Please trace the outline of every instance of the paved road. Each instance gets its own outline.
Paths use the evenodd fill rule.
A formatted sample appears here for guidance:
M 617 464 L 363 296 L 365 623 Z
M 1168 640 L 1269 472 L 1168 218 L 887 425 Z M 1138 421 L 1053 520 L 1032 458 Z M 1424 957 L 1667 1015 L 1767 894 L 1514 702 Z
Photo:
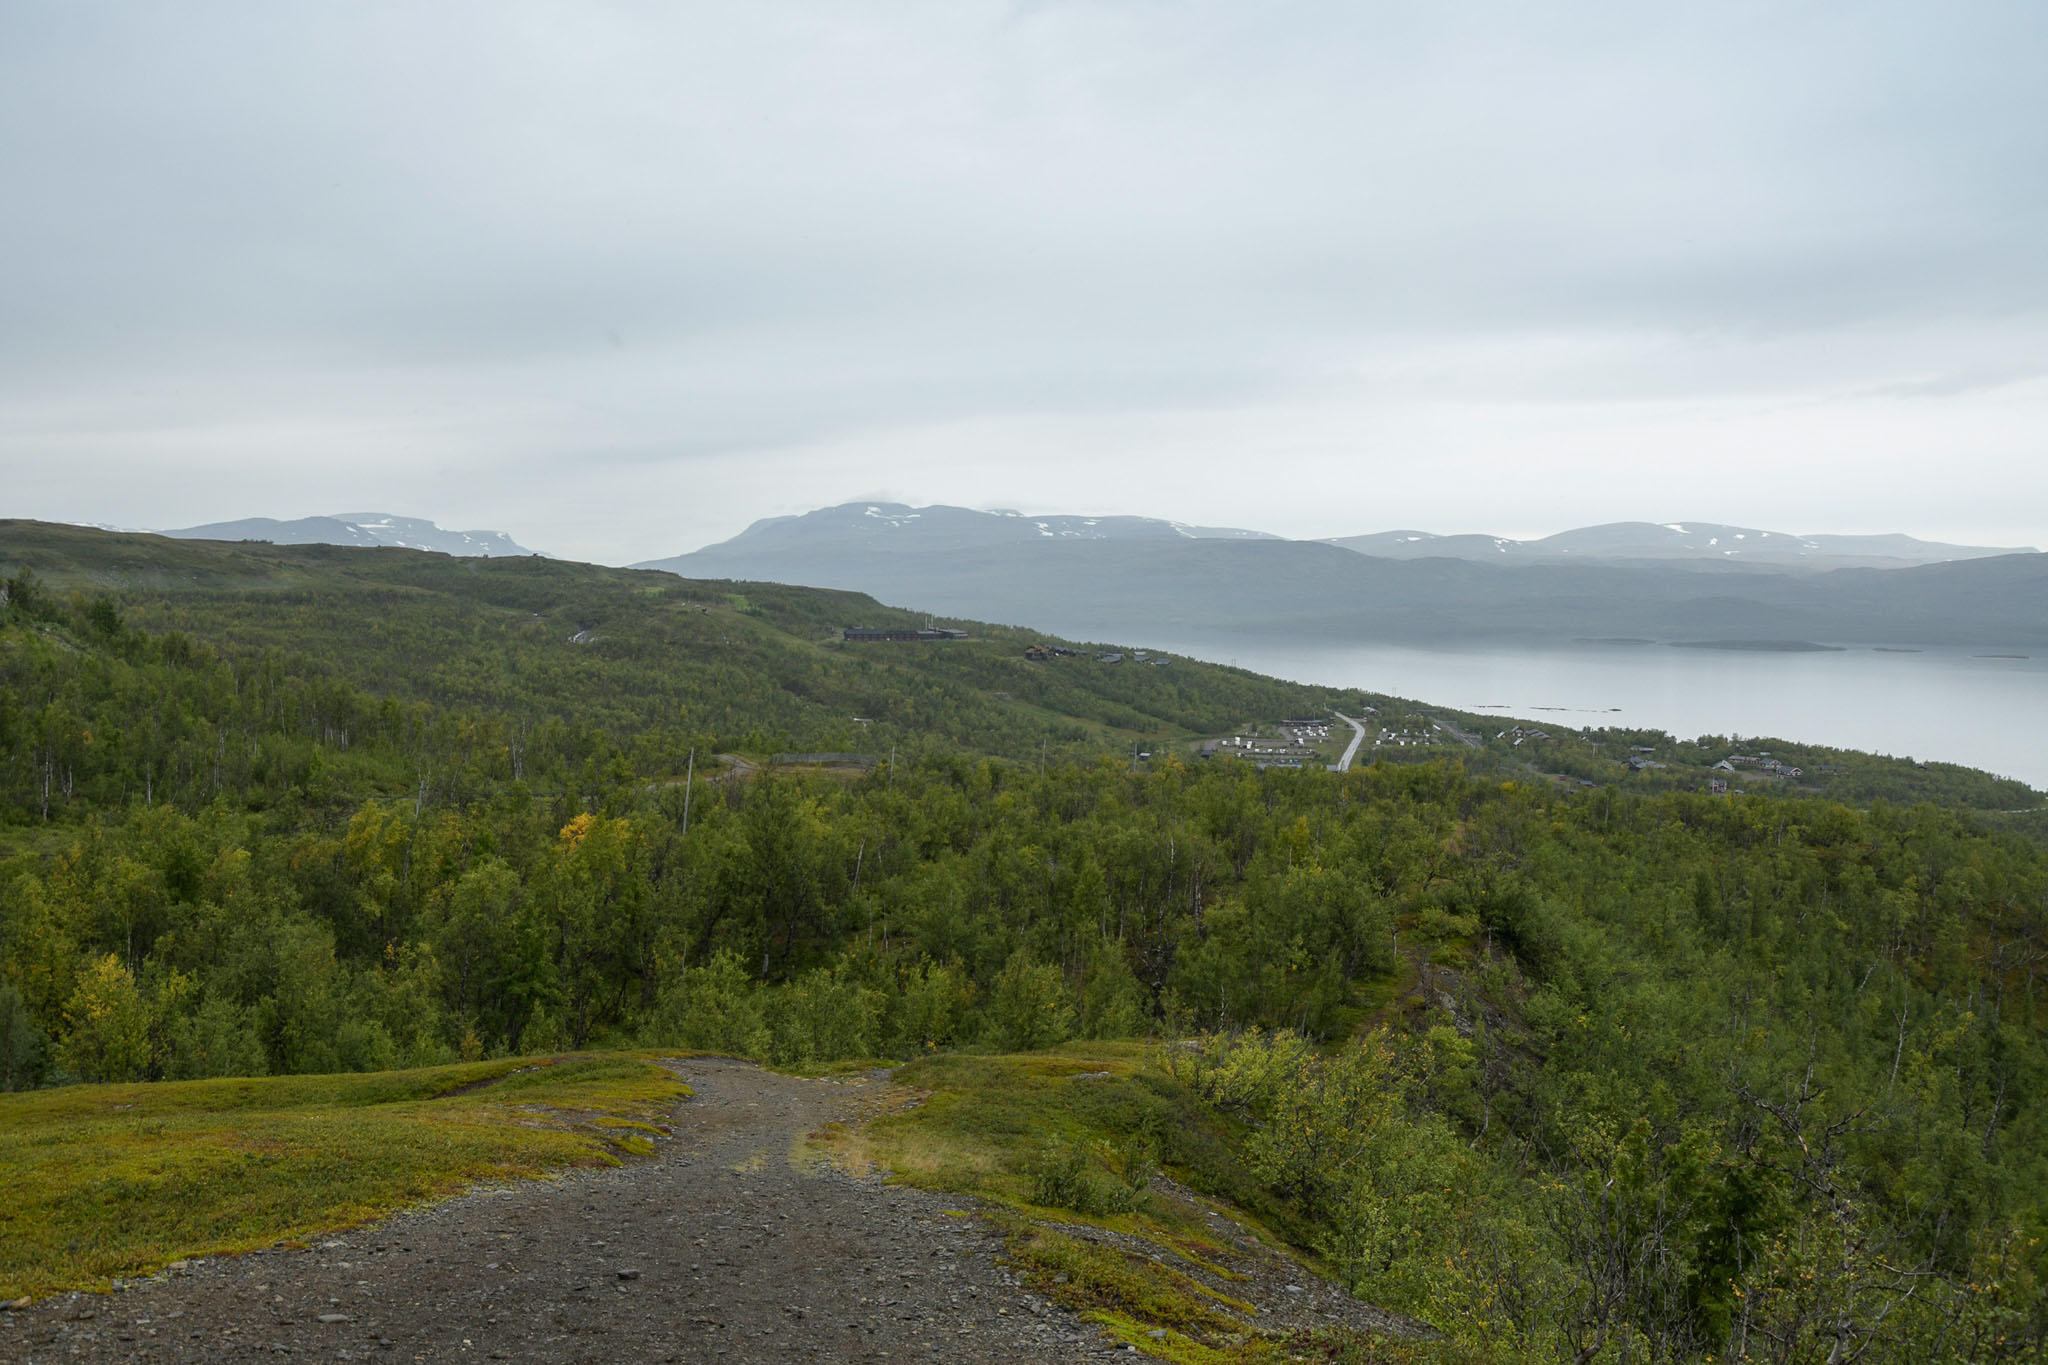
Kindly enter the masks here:
M 1366 737 L 1365 725 L 1360 721 L 1333 711 L 1332 714 L 1352 727 L 1354 735 L 1335 768 L 1340 772 L 1348 771 L 1353 764 L 1358 751 Z

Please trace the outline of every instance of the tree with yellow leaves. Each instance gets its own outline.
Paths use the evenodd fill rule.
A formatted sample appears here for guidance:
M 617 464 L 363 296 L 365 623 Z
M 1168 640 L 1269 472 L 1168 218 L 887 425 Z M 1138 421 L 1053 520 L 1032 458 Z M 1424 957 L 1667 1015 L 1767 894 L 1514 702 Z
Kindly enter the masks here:
M 62 1066 L 89 1081 L 123 1081 L 144 1079 L 151 1059 L 148 1011 L 131 972 L 111 953 L 92 961 L 81 973 L 63 1012 L 69 1029 L 58 1053 Z

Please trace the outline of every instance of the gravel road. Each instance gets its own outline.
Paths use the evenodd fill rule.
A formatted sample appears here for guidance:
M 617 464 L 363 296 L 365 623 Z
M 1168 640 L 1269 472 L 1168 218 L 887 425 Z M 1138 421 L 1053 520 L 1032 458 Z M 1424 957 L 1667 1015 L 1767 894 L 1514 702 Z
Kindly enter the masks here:
M 1134 1358 L 1074 1315 L 1032 1294 L 998 1260 L 1002 1238 L 956 1200 L 791 1160 L 800 1139 L 827 1122 L 857 1119 L 885 1100 L 886 1082 L 873 1078 L 803 1081 L 717 1058 L 672 1063 L 697 1094 L 677 1107 L 674 1133 L 647 1162 L 473 1193 L 306 1247 L 200 1260 L 111 1294 L 66 1294 L 0 1316 L 0 1360 L 207 1362 L 307 1358 L 325 1361 L 864 1361 L 1051 1362 Z

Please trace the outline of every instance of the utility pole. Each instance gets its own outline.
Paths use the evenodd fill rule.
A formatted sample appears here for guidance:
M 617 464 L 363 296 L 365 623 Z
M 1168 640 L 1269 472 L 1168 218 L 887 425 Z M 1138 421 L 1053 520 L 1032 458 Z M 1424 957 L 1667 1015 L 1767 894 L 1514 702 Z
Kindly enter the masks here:
M 861 872 L 864 859 L 865 839 L 863 835 L 857 855 L 856 867 L 853 882 L 853 890 L 852 899 L 858 903 Z M 873 942 L 874 932 L 874 914 L 872 904 L 868 911 L 868 939 L 871 946 Z
M 686 775 L 686 791 L 681 834 L 686 838 L 688 825 L 694 773 L 694 747 L 689 752 L 688 768 Z

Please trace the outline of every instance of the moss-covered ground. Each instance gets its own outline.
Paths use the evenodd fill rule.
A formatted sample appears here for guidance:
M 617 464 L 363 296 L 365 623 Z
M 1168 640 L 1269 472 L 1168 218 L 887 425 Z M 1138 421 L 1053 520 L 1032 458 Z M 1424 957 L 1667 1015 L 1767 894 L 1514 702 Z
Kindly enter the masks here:
M 1243 1130 L 1176 1080 L 1162 1050 L 1143 1043 L 1095 1042 L 1021 1055 L 948 1054 L 912 1062 L 896 1072 L 897 1083 L 923 1100 L 855 1128 L 828 1130 L 815 1138 L 814 1147 L 852 1169 L 884 1168 L 920 1187 L 978 1196 L 1008 1231 L 1013 1261 L 1040 1293 L 1073 1308 L 1148 1355 L 1193 1365 L 1240 1365 L 1301 1360 L 1458 1363 L 1479 1359 L 1450 1344 L 1360 1333 L 1350 1330 L 1290 1331 L 1258 1326 L 1255 1305 L 1233 1290 L 1232 1256 L 1208 1214 L 1217 1209 L 1264 1244 L 1313 1265 L 1301 1250 L 1314 1231 L 1255 1179 L 1242 1155 Z M 1145 1182 L 1154 1170 L 1171 1181 Z
M 504 1060 L 390 1072 L 122 1085 L 79 1085 L 0 1098 L 0 1299 L 107 1285 L 113 1279 L 147 1274 L 179 1259 L 288 1242 L 371 1220 L 479 1182 L 525 1177 L 650 1153 L 656 1124 L 687 1087 L 644 1055 L 610 1054 Z

